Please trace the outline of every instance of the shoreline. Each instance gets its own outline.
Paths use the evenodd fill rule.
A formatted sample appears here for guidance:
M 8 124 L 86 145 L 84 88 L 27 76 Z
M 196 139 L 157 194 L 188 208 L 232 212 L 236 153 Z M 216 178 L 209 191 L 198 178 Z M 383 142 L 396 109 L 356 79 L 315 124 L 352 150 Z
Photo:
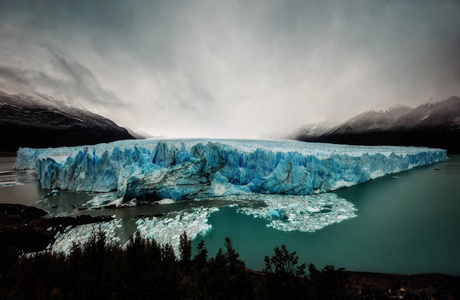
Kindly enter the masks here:
M 3 266 L 13 266 L 16 261 L 20 259 L 18 253 L 35 252 L 46 250 L 48 245 L 54 243 L 57 232 L 64 232 L 68 226 L 75 226 L 92 223 L 110 221 L 114 217 L 106 216 L 93 217 L 85 215 L 76 217 L 56 217 L 46 218 L 47 212 L 35 207 L 18 204 L 0 204 L 0 240 L 2 240 L 2 253 L 7 251 L 10 255 L 2 255 Z M 431 298 L 454 299 L 460 297 L 460 276 L 432 273 L 408 275 L 353 271 L 346 270 L 342 272 L 347 276 L 346 288 L 347 294 L 351 299 L 374 298 L 402 298 L 411 297 L 417 299 Z M 247 272 L 264 276 L 261 272 L 247 268 Z
M 343 271 L 348 277 L 348 281 L 346 285 L 347 293 L 352 299 L 370 298 L 399 298 L 403 299 L 407 298 L 412 299 L 459 299 L 460 293 L 460 277 L 456 276 L 436 273 L 426 273 L 410 275 L 379 273 L 370 272 L 348 271 Z
M 82 215 L 75 217 L 56 217 L 46 218 L 47 212 L 39 208 L 20 204 L 0 203 L 0 238 L 3 250 L 11 255 L 16 251 L 26 253 L 41 251 L 45 250 L 49 245 L 54 243 L 58 232 L 62 233 L 70 226 L 72 227 L 86 224 L 102 222 L 113 220 L 113 216 L 99 216 L 95 217 L 87 215 Z

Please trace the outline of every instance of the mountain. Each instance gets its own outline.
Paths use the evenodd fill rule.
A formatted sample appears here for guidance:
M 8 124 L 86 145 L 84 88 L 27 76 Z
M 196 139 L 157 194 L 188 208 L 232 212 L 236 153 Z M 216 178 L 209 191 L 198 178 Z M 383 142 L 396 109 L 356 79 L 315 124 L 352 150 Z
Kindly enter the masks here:
M 333 129 L 333 133 L 362 132 L 372 131 L 379 130 L 386 130 L 392 128 L 400 117 L 408 113 L 412 109 L 404 106 L 397 106 L 384 111 L 369 111 L 361 114 L 345 122 Z
M 460 98 L 456 97 L 451 97 L 440 102 L 423 104 L 415 108 L 411 108 L 402 106 L 398 106 L 385 111 L 369 111 L 359 115 L 339 125 L 324 132 L 320 132 L 317 134 L 305 134 L 302 127 L 295 132 L 299 133 L 293 137 L 301 141 L 361 145 L 386 145 L 419 146 L 433 147 L 447 149 L 449 153 L 460 153 L 460 102 Z M 307 129 L 312 127 L 311 123 Z
M 299 128 L 295 131 L 289 135 L 289 138 L 294 139 L 296 139 L 296 137 L 301 136 L 307 138 L 311 138 L 320 136 L 325 133 L 331 130 L 334 126 L 334 124 L 328 121 L 324 121 L 326 122 L 314 123 L 306 124 Z
M 0 91 L 0 131 L 2 134 L 0 141 L 0 151 L 15 151 L 20 147 L 32 147 L 37 148 L 67 146 L 90 145 L 134 138 L 127 130 L 117 125 L 112 121 L 101 116 L 90 112 L 81 108 L 66 106 L 60 102 L 45 96 L 33 97 L 20 94 L 18 95 L 11 95 Z

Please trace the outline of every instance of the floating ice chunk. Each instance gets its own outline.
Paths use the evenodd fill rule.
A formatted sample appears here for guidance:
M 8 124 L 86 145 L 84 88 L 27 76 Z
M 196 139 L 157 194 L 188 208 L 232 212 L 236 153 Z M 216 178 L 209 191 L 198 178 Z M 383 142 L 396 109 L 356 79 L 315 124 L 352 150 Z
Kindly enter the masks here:
M 119 207 L 121 206 L 123 202 L 123 198 L 120 198 L 113 200 L 110 202 L 109 202 L 107 206 L 112 206 Z
M 138 202 L 136 198 L 134 198 L 130 200 L 129 201 L 124 203 L 122 202 L 123 198 L 119 198 L 118 200 L 119 200 L 121 204 L 118 206 L 116 207 L 134 207 L 138 205 Z
M 89 241 L 90 237 L 95 234 L 100 230 L 104 233 L 106 237 L 106 241 L 110 243 L 120 243 L 120 238 L 116 234 L 115 230 L 121 227 L 121 219 L 117 220 L 114 220 L 107 222 L 98 223 L 81 225 L 67 231 L 62 234 L 57 233 L 56 240 L 52 247 L 52 252 L 60 253 L 69 254 L 71 250 L 74 243 L 78 245 L 82 245 Z
M 25 184 L 17 181 L 6 181 L 4 182 L 0 182 L 0 187 L 4 187 L 17 186 L 23 185 Z
M 307 206 L 306 209 L 307 211 L 312 213 L 315 212 L 319 212 L 321 209 L 319 207 L 315 207 Z
M 268 209 L 268 211 L 267 215 L 270 216 L 277 218 L 280 218 L 281 217 L 280 210 L 278 209 Z
M 155 203 L 160 204 L 172 204 L 176 202 L 172 199 L 163 199 Z
M 356 217 L 355 211 L 357 210 L 353 204 L 331 193 L 318 194 L 320 195 L 304 196 L 274 195 L 261 195 L 254 197 L 258 201 L 262 201 L 267 206 L 260 206 L 256 207 L 248 205 L 240 205 L 237 210 L 238 212 L 269 220 L 270 222 L 267 226 L 283 231 L 294 231 L 313 232 L 335 223 L 338 223 L 344 220 Z
M 194 239 L 199 235 L 206 235 L 213 227 L 208 223 L 208 219 L 211 214 L 219 210 L 218 208 L 201 208 L 199 209 L 194 209 L 168 213 L 164 218 L 151 218 L 139 219 L 136 221 L 137 229 L 143 237 L 150 239 L 154 239 L 160 244 L 171 244 L 176 254 L 179 255 L 179 248 L 180 236 L 185 231 L 190 239 Z
M 93 198 L 80 206 L 81 208 L 88 209 L 95 209 L 102 208 L 108 206 L 112 206 L 119 207 L 122 203 L 122 199 L 116 197 L 116 193 L 112 192 L 108 192 L 110 193 L 100 193 L 96 194 Z

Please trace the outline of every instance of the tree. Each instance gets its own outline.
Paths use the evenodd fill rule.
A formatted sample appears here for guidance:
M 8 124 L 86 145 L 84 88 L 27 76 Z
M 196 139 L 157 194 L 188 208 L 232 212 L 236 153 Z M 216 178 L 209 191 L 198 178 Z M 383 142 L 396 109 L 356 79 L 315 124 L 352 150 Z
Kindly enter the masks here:
M 194 259 L 197 264 L 201 267 L 203 267 L 205 264 L 207 260 L 207 254 L 208 252 L 205 246 L 205 242 L 202 240 L 201 240 L 197 247 L 197 255 L 195 255 Z
M 232 272 L 233 270 L 244 268 L 245 265 L 243 261 L 239 260 L 239 255 L 235 250 L 229 237 L 227 237 L 226 239 L 225 237 L 225 241 L 224 245 L 226 249 L 225 257 L 226 263 Z
M 299 277 L 304 276 L 305 274 L 306 265 L 304 264 L 298 266 L 298 256 L 296 256 L 296 252 L 289 253 L 285 245 L 281 245 L 281 250 L 278 246 L 274 249 L 275 255 L 270 258 L 266 255 L 264 259 L 265 263 L 265 268 L 263 271 L 267 273 L 274 273 L 280 275 L 291 275 Z
M 348 278 L 344 272 L 343 267 L 336 270 L 333 266 L 327 265 L 320 271 L 312 264 L 309 265 L 310 280 L 312 285 L 315 290 L 317 299 L 345 299 L 346 292 L 346 288 L 345 286 Z
M 190 261 L 192 252 L 192 244 L 191 239 L 189 239 L 186 232 L 184 231 L 182 235 L 180 237 L 180 242 L 179 246 L 180 254 L 181 261 Z

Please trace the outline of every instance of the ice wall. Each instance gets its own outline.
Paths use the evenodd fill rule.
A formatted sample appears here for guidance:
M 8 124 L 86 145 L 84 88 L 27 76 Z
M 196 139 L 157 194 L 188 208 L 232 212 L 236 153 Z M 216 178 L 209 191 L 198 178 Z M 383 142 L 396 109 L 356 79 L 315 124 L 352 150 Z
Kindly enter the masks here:
M 175 200 L 201 197 L 231 195 L 246 193 L 305 195 L 330 191 L 364 182 L 377 177 L 445 160 L 447 151 L 439 149 L 385 146 L 371 147 L 308 143 L 293 141 L 231 140 L 183 139 L 182 140 L 155 139 L 151 140 L 129 140 L 91 146 L 39 149 L 19 148 L 15 165 L 15 169 L 35 169 L 43 188 L 103 192 L 116 191 L 118 197 L 122 197 L 125 201 L 134 198 L 152 200 L 171 198 Z

